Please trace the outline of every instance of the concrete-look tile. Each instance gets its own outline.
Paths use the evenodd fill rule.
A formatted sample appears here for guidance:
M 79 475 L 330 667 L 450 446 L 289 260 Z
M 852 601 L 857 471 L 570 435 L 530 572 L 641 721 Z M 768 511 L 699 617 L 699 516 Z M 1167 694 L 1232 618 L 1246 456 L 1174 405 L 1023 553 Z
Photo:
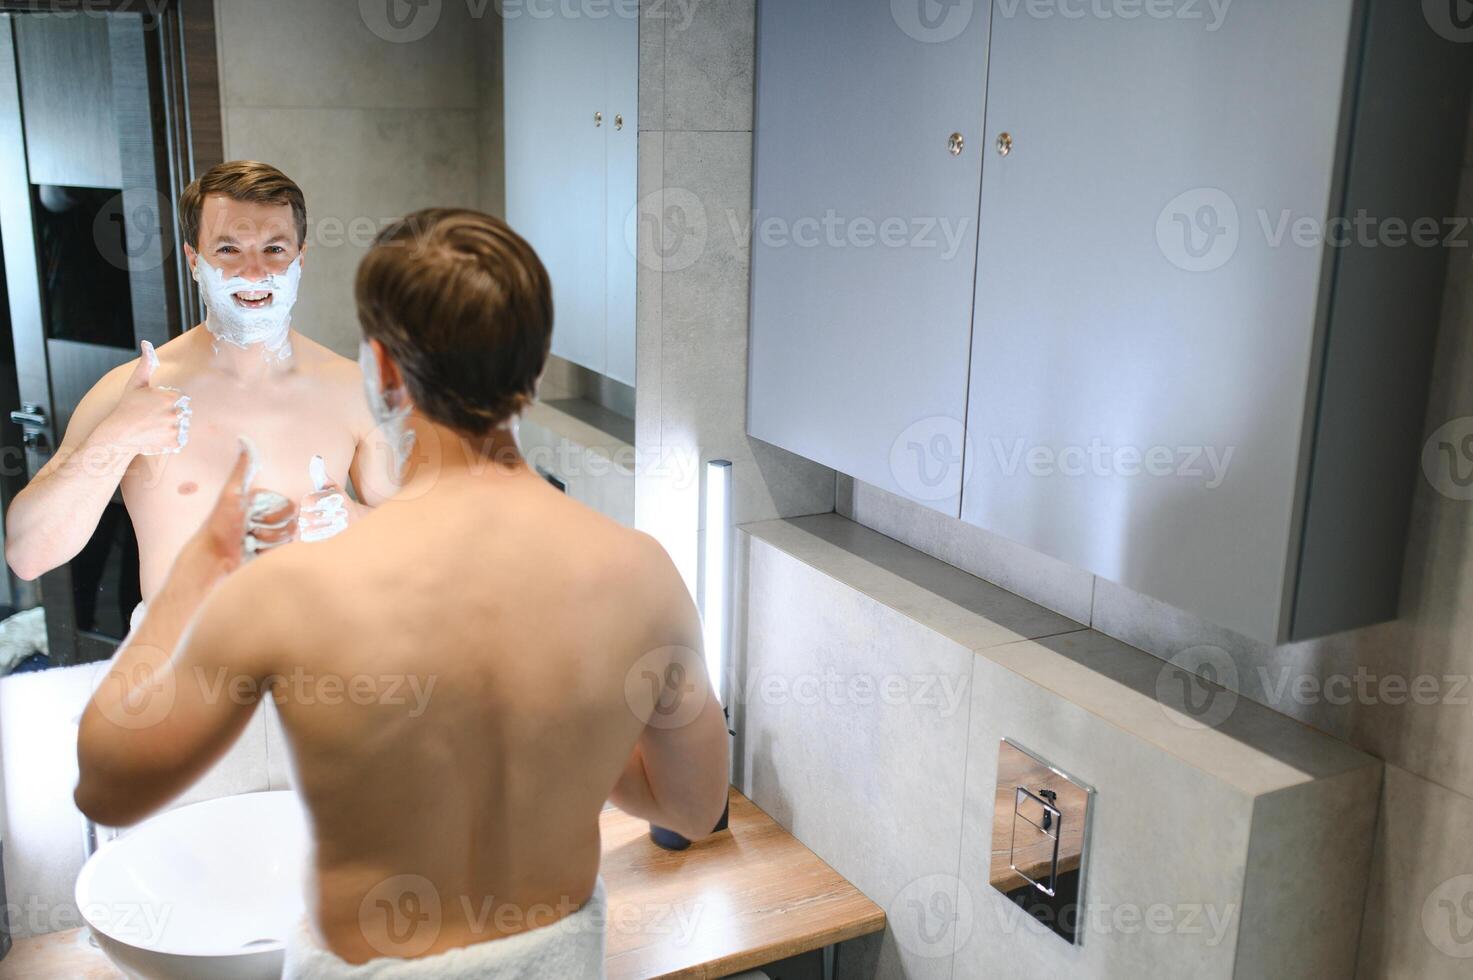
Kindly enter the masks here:
M 1094 577 L 1090 573 L 883 490 L 857 480 L 853 482 L 852 518 L 856 521 L 1079 622 L 1089 624 Z
M 472 27 L 476 34 L 476 70 L 478 99 L 479 179 L 479 209 L 489 214 L 505 217 L 505 160 L 503 48 L 502 19 L 489 12 Z
M 1355 975 L 1358 922 L 1364 908 L 1382 773 L 1380 765 L 1369 767 L 1262 796 L 1255 801 L 1235 970 L 1236 977 L 1268 977 L 1280 974 L 1285 963 L 1313 964 L 1315 976 L 1350 977 Z
M 227 0 L 216 4 L 222 100 L 226 107 L 331 107 L 474 108 L 477 104 L 475 61 L 478 32 L 471 28 L 472 6 L 460 3 L 410 4 L 360 3 L 355 0 L 253 0 L 249 4 Z M 396 25 L 388 20 L 390 11 L 410 14 Z M 490 3 L 484 5 L 483 16 L 495 16 Z
M 308 335 L 347 356 L 356 357 L 359 334 L 353 297 L 353 282 L 357 264 L 379 230 L 389 222 L 423 206 L 475 206 L 477 198 L 476 112 L 469 110 L 349 109 L 269 109 L 237 108 L 226 111 L 231 128 L 227 156 L 267 160 L 282 169 L 303 188 L 308 210 L 308 242 L 301 295 L 292 323 Z
M 1339 737 L 1349 737 L 1353 705 L 1341 694 L 1342 683 L 1351 680 L 1355 662 L 1355 635 L 1348 634 L 1274 647 L 1206 622 L 1196 616 L 1104 579 L 1096 579 L 1091 622 L 1093 628 L 1165 660 L 1187 657 L 1213 666 L 1211 680 L 1244 696 Z
M 961 923 L 953 976 L 958 980 L 1030 980 L 1040 977 L 1190 977 L 1202 980 L 1233 977 L 1253 798 L 1115 727 L 1096 715 L 980 656 L 973 684 L 962 860 L 958 875 L 968 894 L 971 916 Z M 1095 789 L 1084 875 L 1083 943 L 1073 947 L 1045 930 L 989 884 L 999 741 L 1008 737 Z
M 667 333 L 707 333 L 699 329 L 702 318 L 719 315 L 729 331 L 729 341 L 738 341 L 745 352 L 750 262 L 752 144 L 751 133 L 733 132 L 700 133 L 666 132 L 663 145 L 665 209 L 665 239 L 685 227 L 694 238 L 693 247 L 677 251 L 664 262 L 664 312 Z M 738 373 L 745 379 L 744 361 Z
M 1387 767 L 1361 942 L 1358 978 L 1384 980 L 1466 980 L 1473 968 L 1473 799 L 1450 791 L 1391 765 Z
M 749 538 L 744 643 L 733 707 L 744 792 L 891 915 L 886 936 L 866 977 L 946 978 L 950 973 L 951 922 L 936 913 L 955 906 L 971 652 L 851 589 L 763 541 Z
M 518 441 L 528 464 L 563 481 L 568 496 L 627 526 L 635 526 L 635 463 L 633 447 L 611 435 L 546 404 L 538 403 L 531 406 L 520 420 Z
M 664 53 L 664 129 L 671 131 L 750 131 L 753 125 L 755 30 L 756 0 L 722 0 L 718 3 L 669 3 L 664 6 L 666 17 Z
M 836 476 L 833 470 L 760 440 L 747 438 L 748 459 L 735 467 L 734 520 L 738 523 L 784 517 L 795 517 L 831 513 L 835 505 Z
M 638 92 L 639 114 L 638 128 L 642 132 L 663 130 L 665 111 L 664 87 L 665 83 L 665 34 L 668 17 L 669 0 L 639 0 L 639 69 Z
M 817 571 L 973 651 L 1031 638 L 1043 637 L 1084 629 L 1081 625 L 835 514 L 815 516 L 745 525 L 743 530 L 809 565 Z
M 836 492 L 835 513 L 850 520 L 856 520 L 855 509 L 856 481 L 851 477 L 840 473 L 836 475 Z M 896 535 L 888 535 L 899 539 Z
M 1192 674 L 1091 629 L 997 646 L 982 651 L 982 655 L 1077 707 L 1086 710 L 1134 738 L 1253 797 L 1376 766 L 1376 760 L 1346 744 L 1218 686 L 1206 684 Z

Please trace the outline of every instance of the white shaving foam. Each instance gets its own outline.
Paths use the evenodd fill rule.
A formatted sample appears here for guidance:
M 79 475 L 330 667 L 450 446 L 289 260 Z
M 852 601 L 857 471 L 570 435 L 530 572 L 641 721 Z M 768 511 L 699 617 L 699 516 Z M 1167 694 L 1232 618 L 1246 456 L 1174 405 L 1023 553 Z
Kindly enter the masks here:
M 200 284 L 203 300 L 208 309 L 206 325 L 216 340 L 244 349 L 259 344 L 265 352 L 282 359 L 292 356 L 289 342 L 290 314 L 296 301 L 301 277 L 301 258 L 299 255 L 282 274 L 268 274 L 263 280 L 253 281 L 237 276 L 226 279 L 221 271 L 212 266 L 201 257 L 197 257 L 193 277 Z M 257 309 L 241 307 L 233 301 L 236 293 L 268 290 L 272 295 L 270 305 Z

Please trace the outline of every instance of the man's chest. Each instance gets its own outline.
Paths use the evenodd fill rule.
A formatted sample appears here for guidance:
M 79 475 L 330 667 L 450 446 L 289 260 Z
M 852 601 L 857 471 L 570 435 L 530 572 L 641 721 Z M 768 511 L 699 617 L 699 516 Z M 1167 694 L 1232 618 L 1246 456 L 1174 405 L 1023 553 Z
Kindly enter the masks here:
M 348 423 L 347 414 L 320 399 L 282 391 L 263 396 L 196 385 L 180 386 L 190 397 L 191 414 L 187 442 L 178 454 L 136 458 L 122 485 L 130 509 L 190 509 L 196 499 L 204 500 L 206 510 L 219 491 L 239 452 L 238 436 L 248 437 L 257 448 L 259 467 L 255 485 L 275 490 L 298 502 L 313 489 L 309 469 L 313 455 L 323 456 L 330 479 L 345 487 L 357 440 Z

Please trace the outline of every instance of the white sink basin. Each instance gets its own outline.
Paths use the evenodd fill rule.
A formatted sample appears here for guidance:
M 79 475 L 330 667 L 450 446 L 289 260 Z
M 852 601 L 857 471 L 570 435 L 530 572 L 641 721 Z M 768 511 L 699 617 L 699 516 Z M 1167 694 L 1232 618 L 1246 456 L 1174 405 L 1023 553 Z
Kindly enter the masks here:
M 99 945 L 117 967 L 138 980 L 279 980 L 286 937 L 304 914 L 303 887 L 308 845 L 307 824 L 296 792 L 249 793 L 198 803 L 157 815 L 100 848 L 84 866 L 75 887 L 75 900 Z

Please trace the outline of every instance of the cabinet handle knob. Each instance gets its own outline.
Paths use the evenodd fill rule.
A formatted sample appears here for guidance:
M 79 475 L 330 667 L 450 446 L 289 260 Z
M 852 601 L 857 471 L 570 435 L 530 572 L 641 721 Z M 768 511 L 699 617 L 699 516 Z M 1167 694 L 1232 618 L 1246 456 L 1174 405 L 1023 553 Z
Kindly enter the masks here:
M 616 130 L 622 130 L 623 124 L 623 118 L 622 114 L 616 114 L 614 122 Z
M 997 138 L 996 147 L 998 155 L 1005 157 L 1009 155 L 1013 147 L 1013 139 L 1009 132 L 1001 132 Z
M 965 146 L 965 140 L 961 133 L 955 131 L 949 138 L 947 144 L 950 154 L 954 156 L 960 155 Z
M 603 115 L 601 111 L 596 111 L 594 114 L 594 121 L 596 127 L 601 127 L 603 119 Z

